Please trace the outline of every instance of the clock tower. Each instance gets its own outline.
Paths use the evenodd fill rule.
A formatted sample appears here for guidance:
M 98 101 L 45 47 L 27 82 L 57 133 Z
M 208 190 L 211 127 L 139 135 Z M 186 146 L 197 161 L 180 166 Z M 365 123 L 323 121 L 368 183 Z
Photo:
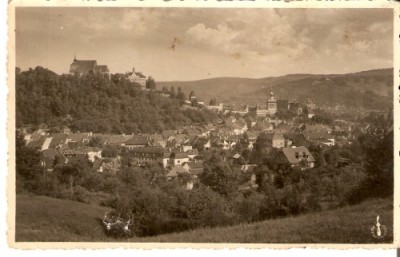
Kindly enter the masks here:
M 270 93 L 269 97 L 267 101 L 267 106 L 268 114 L 272 115 L 276 113 L 277 111 L 277 101 L 275 97 L 274 98 L 274 94 L 271 86 Z

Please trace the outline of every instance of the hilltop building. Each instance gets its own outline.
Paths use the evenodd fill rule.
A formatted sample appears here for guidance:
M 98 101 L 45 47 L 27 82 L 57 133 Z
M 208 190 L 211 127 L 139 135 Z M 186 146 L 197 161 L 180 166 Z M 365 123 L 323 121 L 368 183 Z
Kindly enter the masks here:
M 108 78 L 110 77 L 110 73 L 107 65 L 97 65 L 97 61 L 95 60 L 77 60 L 75 56 L 71 65 L 70 64 L 70 69 L 69 74 L 74 75 L 81 76 L 91 74 L 99 74 L 103 75 Z
M 136 73 L 135 68 L 133 68 L 132 71 L 127 73 L 127 77 L 130 82 L 136 83 L 140 85 L 142 89 L 145 89 L 146 87 L 146 76 L 144 76 L 141 72 L 137 72 Z

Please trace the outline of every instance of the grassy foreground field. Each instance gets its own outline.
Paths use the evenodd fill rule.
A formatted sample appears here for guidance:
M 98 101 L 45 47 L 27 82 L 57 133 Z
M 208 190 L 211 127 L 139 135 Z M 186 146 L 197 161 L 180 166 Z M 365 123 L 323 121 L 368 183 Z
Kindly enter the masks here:
M 43 196 L 17 195 L 16 200 L 16 242 L 36 241 L 41 242 L 56 241 L 60 242 L 83 241 L 105 241 L 107 238 L 101 226 L 100 220 L 104 214 L 109 209 L 102 207 L 85 204 L 73 201 L 57 199 Z
M 120 240 L 126 242 L 178 242 L 219 243 L 390 243 L 393 239 L 393 202 L 388 199 L 376 199 L 366 201 L 358 205 L 346 207 L 339 209 L 301 215 L 296 217 L 290 217 L 222 228 L 204 228 L 186 232 L 162 235 L 154 237 L 122 239 Z M 63 241 L 67 242 L 76 241 L 115 241 L 105 235 L 100 224 L 99 220 L 107 209 L 102 207 L 95 206 L 69 201 L 37 196 L 18 195 L 17 199 L 16 222 L 16 241 Z M 376 239 L 372 237 L 370 229 L 375 224 L 378 213 L 380 217 L 380 222 L 387 227 L 387 235 L 382 239 Z

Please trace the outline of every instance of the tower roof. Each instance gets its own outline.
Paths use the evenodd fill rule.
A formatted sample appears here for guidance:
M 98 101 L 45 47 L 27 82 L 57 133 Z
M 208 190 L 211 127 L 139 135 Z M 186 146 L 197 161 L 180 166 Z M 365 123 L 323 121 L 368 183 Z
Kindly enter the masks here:
M 270 95 L 268 101 L 269 102 L 276 102 L 276 100 L 274 96 L 274 94 L 271 86 L 270 91 Z

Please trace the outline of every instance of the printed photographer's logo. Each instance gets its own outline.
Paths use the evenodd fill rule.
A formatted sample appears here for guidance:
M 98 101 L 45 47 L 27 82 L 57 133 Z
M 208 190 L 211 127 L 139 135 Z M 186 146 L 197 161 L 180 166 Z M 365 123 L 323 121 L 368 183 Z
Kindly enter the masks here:
M 379 214 L 376 219 L 376 223 L 375 225 L 371 227 L 371 233 L 373 237 L 377 239 L 381 239 L 385 237 L 387 233 L 387 229 L 385 225 L 380 224 L 379 219 Z

